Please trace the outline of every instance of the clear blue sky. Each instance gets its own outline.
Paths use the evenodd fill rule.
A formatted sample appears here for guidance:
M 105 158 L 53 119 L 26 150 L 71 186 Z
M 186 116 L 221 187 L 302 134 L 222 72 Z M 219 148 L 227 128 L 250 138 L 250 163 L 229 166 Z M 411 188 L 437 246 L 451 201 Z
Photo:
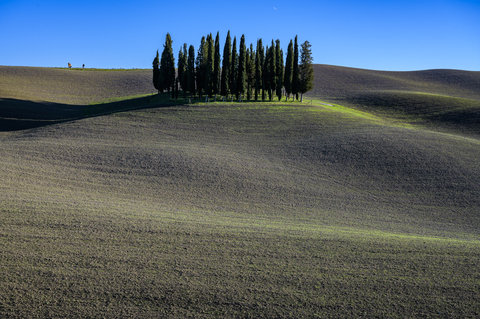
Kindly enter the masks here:
M 315 63 L 385 70 L 412 70 L 438 68 L 452 68 L 472 70 L 480 70 L 480 0 L 470 1 L 439 0 L 433 1 L 377 1 L 373 0 L 355 1 L 289 0 L 199 1 L 161 1 L 88 0 L 82 1 L 56 0 L 0 0 L 0 28 L 1 32 L 0 65 L 53 66 L 64 66 L 70 61 L 75 67 L 85 63 L 87 67 L 120 68 L 150 68 L 156 49 L 161 49 L 167 32 L 172 34 L 175 56 L 183 43 L 193 44 L 197 50 L 202 35 L 220 31 L 222 47 L 228 29 L 239 38 L 243 32 L 249 44 L 261 36 L 266 43 L 273 39 L 280 39 L 285 52 L 289 39 L 298 34 L 301 42 L 307 40 L 311 42 Z

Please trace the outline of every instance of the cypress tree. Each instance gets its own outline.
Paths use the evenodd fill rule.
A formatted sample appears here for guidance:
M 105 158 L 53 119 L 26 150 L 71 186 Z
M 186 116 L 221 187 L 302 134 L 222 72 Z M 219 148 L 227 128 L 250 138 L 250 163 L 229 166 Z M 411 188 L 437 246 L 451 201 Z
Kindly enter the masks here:
M 163 51 L 161 56 L 160 67 L 159 71 L 162 84 L 161 83 L 162 88 L 166 88 L 169 93 L 174 90 L 176 74 L 175 69 L 175 61 L 172 48 L 172 41 L 171 37 L 169 33 L 167 33 Z
M 280 47 L 280 40 L 277 39 L 276 42 L 275 52 L 276 60 L 275 58 L 276 64 L 276 94 L 278 98 L 279 102 L 280 101 L 282 96 L 283 76 L 284 67 L 283 64 L 283 52 Z
M 229 94 L 230 83 L 231 61 L 232 63 L 231 52 L 231 42 L 230 31 L 228 31 L 227 36 L 224 47 L 223 55 L 223 59 L 221 75 L 221 95 L 225 97 Z
M 178 68 L 177 68 L 179 84 L 185 94 L 186 90 L 187 92 L 186 82 L 185 84 L 186 74 L 187 55 L 186 48 L 186 42 L 183 47 L 183 49 L 181 48 L 179 52 L 178 59 Z
M 250 46 L 248 50 L 247 51 L 247 62 L 246 66 L 247 76 L 247 100 L 251 100 L 252 96 L 252 90 L 255 85 L 255 53 L 253 49 L 253 45 L 251 43 Z
M 159 53 L 157 49 L 156 56 L 152 62 L 153 68 L 153 84 L 155 88 L 158 92 L 159 95 L 161 90 L 161 89 L 159 73 Z
M 213 37 L 211 33 L 207 36 L 207 56 L 206 60 L 205 81 L 205 87 L 206 93 L 210 97 L 212 96 L 213 90 L 214 74 L 213 76 L 214 68 L 214 46 Z
M 184 69 L 183 60 L 183 51 L 181 47 L 178 54 L 177 77 L 177 79 L 180 79 L 183 75 L 183 67 Z
M 273 93 L 275 90 L 277 86 L 277 56 L 275 52 L 275 45 L 272 39 L 272 46 L 270 49 L 271 53 L 270 76 L 270 91 L 268 97 L 271 101 L 273 98 Z
M 230 81 L 230 91 L 232 95 L 237 95 L 237 80 L 238 68 L 237 70 L 238 64 L 238 56 L 236 48 L 236 37 L 234 37 L 232 48 L 232 57 L 231 55 L 232 60 L 231 64 Z
M 213 93 L 215 96 L 219 93 L 220 85 L 220 75 L 221 77 L 220 61 L 221 57 L 220 56 L 220 45 L 219 32 L 217 32 L 215 40 L 214 59 L 213 83 Z
M 187 74 L 186 78 L 187 85 L 187 89 L 191 95 L 195 95 L 195 50 L 193 45 L 189 45 L 188 55 L 186 73 Z
M 277 68 L 277 64 L 275 51 L 276 49 L 274 43 L 272 39 L 272 46 L 269 48 L 270 52 L 270 60 L 268 73 L 269 77 L 269 100 L 272 101 L 273 97 L 273 92 L 276 90 L 277 76 L 276 72 Z
M 301 63 L 299 66 L 299 91 L 301 94 L 301 100 L 303 103 L 303 94 L 307 92 L 313 88 L 313 80 L 314 76 L 313 67 L 312 62 L 313 64 L 313 59 L 311 51 L 311 44 L 306 40 L 301 46 Z
M 292 80 L 292 92 L 294 96 L 294 100 L 296 98 L 298 101 L 299 83 L 299 68 L 298 64 L 299 54 L 298 47 L 297 36 L 295 36 L 294 45 L 293 67 Z
M 179 78 L 177 77 L 175 81 L 175 86 L 174 93 L 175 99 L 178 99 L 179 89 Z
M 262 66 L 263 68 L 261 55 L 263 55 L 263 50 L 264 50 L 261 39 L 257 39 L 257 44 L 255 56 L 255 102 L 256 100 L 257 102 L 260 91 L 262 88 Z
M 265 54 L 263 68 L 263 83 L 262 100 L 264 101 L 266 98 L 266 93 L 268 93 L 270 89 L 270 74 L 269 76 L 270 70 L 270 66 L 271 60 L 270 53 L 270 49 L 267 44 L 265 50 Z
M 202 37 L 200 46 L 198 50 L 196 61 L 196 77 L 197 91 L 200 98 L 201 98 L 205 88 L 204 86 L 205 80 L 205 72 L 206 52 L 205 37 Z
M 181 78 L 180 79 L 181 82 L 180 83 L 183 91 L 185 94 L 188 90 L 187 73 L 188 54 L 187 45 L 188 44 L 184 43 L 183 50 L 183 74 Z
M 239 55 L 238 66 L 238 72 L 237 93 L 237 99 L 241 97 L 243 98 L 244 92 L 245 94 L 246 82 L 246 52 L 245 37 L 243 34 L 240 41 Z
M 286 61 L 284 79 L 284 83 L 285 89 L 287 96 L 287 102 L 292 90 L 292 85 L 293 65 L 293 43 L 291 39 L 288 47 Z
M 261 42 L 261 50 L 259 56 L 260 60 L 261 74 L 261 78 L 262 86 L 261 84 L 262 90 L 262 101 L 265 101 L 266 97 L 266 89 L 267 91 L 266 84 L 265 80 L 266 78 L 266 53 L 268 50 L 268 45 L 266 49 L 266 51 L 264 48 Z

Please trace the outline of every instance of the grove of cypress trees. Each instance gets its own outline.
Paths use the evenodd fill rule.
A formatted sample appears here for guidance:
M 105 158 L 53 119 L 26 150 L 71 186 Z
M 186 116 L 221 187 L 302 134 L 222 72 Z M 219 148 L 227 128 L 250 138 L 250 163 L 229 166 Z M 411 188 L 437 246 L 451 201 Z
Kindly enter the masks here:
M 275 51 L 276 71 L 276 93 L 277 97 L 280 102 L 282 96 L 283 76 L 284 67 L 283 66 L 283 52 L 280 47 L 280 40 L 277 39 L 276 42 Z
M 188 92 L 192 95 L 195 95 L 195 50 L 193 45 L 189 45 L 186 73 L 186 83 Z
M 293 65 L 293 43 L 291 39 L 288 46 L 284 76 L 284 85 L 287 96 L 287 102 L 289 98 L 292 91 L 292 85 Z
M 255 94 L 254 92 L 255 100 L 257 102 L 260 91 L 262 88 L 262 69 L 263 67 L 262 62 L 261 55 L 263 55 L 263 49 L 262 40 L 258 38 L 257 43 L 255 57 Z
M 299 55 L 298 47 L 297 36 L 295 36 L 294 45 L 293 67 L 292 80 L 292 92 L 294 96 L 294 100 L 296 98 L 298 101 L 299 83 L 299 67 L 298 63 Z
M 157 49 L 156 56 L 152 62 L 153 68 L 153 84 L 155 88 L 158 92 L 160 95 L 161 89 L 159 67 L 160 62 L 159 61 L 159 53 Z
M 236 48 L 236 37 L 234 37 L 232 48 L 232 52 L 231 59 L 232 57 L 230 76 L 230 90 L 232 95 L 237 95 L 237 78 L 238 56 Z
M 228 98 L 230 94 L 238 99 L 246 97 L 247 100 L 262 98 L 263 102 L 268 97 L 271 102 L 275 94 L 280 101 L 284 93 L 287 101 L 293 93 L 293 100 L 301 98 L 303 101 L 303 94 L 313 88 L 313 60 L 311 50 L 311 45 L 307 40 L 301 46 L 301 52 L 299 52 L 298 36 L 289 41 L 285 65 L 283 51 L 280 46 L 280 40 L 272 40 L 270 46 L 263 47 L 262 40 L 258 38 L 255 51 L 252 44 L 247 48 L 244 33 L 241 37 L 237 54 L 236 37 L 231 41 L 230 31 L 228 31 L 223 50 L 223 61 L 221 66 L 220 43 L 219 31 L 214 39 L 211 32 L 207 37 L 203 36 L 196 57 L 194 46 L 190 45 L 188 51 L 186 42 L 179 50 L 177 72 L 175 66 L 175 60 L 172 49 L 172 40 L 170 34 L 166 34 L 163 51 L 160 56 L 158 49 L 152 63 L 153 69 L 152 83 L 159 94 L 167 90 L 173 97 L 178 96 L 180 88 L 185 96 L 189 93 L 201 97 L 206 93 L 209 97 L 220 94 Z
M 172 41 L 171 37 L 169 33 L 167 33 L 163 51 L 161 56 L 160 67 L 159 71 L 162 84 L 161 83 L 162 88 L 166 88 L 169 93 L 174 91 L 175 81 L 176 76 L 175 67 L 175 62 L 172 47 Z
M 303 94 L 307 92 L 313 88 L 313 82 L 314 74 L 313 67 L 312 62 L 313 64 L 313 59 L 311 51 L 311 44 L 306 40 L 301 46 L 301 62 L 299 66 L 299 91 L 301 94 L 301 100 L 303 103 Z
M 219 92 L 221 71 L 220 66 L 220 58 L 221 60 L 220 53 L 220 43 L 219 32 L 217 32 L 215 40 L 214 49 L 214 59 L 213 80 L 213 94 L 216 96 Z
M 198 50 L 196 61 L 196 77 L 197 91 L 200 98 L 201 98 L 205 88 L 204 86 L 205 82 L 205 72 L 206 52 L 205 37 L 203 36 L 201 40 L 200 46 Z
M 221 95 L 225 97 L 229 94 L 230 83 L 231 61 L 232 63 L 231 52 L 231 42 L 230 31 L 228 31 L 227 36 L 224 47 L 223 56 L 223 60 L 221 74 Z

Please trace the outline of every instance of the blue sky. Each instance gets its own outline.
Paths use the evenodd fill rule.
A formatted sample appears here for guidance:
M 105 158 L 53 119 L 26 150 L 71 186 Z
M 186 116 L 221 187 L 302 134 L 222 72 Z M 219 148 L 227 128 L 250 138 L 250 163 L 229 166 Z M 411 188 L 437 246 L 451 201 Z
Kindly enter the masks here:
M 75 67 L 85 63 L 87 67 L 120 68 L 150 68 L 156 49 L 161 49 L 167 32 L 172 34 L 175 55 L 183 43 L 193 44 L 197 50 L 202 34 L 220 32 L 222 47 L 228 29 L 239 38 L 244 32 L 248 43 L 255 43 L 260 36 L 267 43 L 272 39 L 280 39 L 285 52 L 289 40 L 298 34 L 300 42 L 307 40 L 311 42 L 315 63 L 338 65 L 383 70 L 413 70 L 437 68 L 451 68 L 473 70 L 480 70 L 480 0 L 472 1 L 439 0 L 435 1 L 377 1 L 373 0 L 355 1 L 282 1 L 259 0 L 253 1 L 161 1 L 87 0 L 83 1 L 53 0 L 0 0 L 0 28 L 1 32 L 0 65 L 53 66 L 64 66 L 70 61 Z

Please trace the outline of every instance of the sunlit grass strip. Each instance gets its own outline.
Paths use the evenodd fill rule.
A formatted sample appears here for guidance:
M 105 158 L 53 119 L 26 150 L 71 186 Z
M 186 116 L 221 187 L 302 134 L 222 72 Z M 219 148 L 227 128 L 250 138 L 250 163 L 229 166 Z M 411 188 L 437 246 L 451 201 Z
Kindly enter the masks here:
M 321 236 L 338 236 L 356 240 L 379 241 L 379 240 L 411 242 L 423 242 L 453 245 L 459 245 L 480 248 L 480 238 L 471 234 L 457 234 L 465 238 L 458 238 L 434 236 L 384 231 L 380 230 L 366 229 L 342 226 L 319 225 L 318 221 L 311 221 L 306 220 L 300 221 L 284 218 L 277 216 L 273 219 L 256 215 L 251 217 L 246 216 L 242 216 L 233 212 L 211 213 L 202 211 L 198 213 L 175 211 L 177 212 L 157 212 L 143 213 L 143 218 L 152 219 L 150 218 L 177 223 L 196 225 L 202 225 L 205 227 L 224 228 L 227 233 L 232 229 L 238 229 L 244 232 L 272 232 L 299 237 L 313 238 Z M 142 217 L 134 213 L 130 218 L 137 219 Z

